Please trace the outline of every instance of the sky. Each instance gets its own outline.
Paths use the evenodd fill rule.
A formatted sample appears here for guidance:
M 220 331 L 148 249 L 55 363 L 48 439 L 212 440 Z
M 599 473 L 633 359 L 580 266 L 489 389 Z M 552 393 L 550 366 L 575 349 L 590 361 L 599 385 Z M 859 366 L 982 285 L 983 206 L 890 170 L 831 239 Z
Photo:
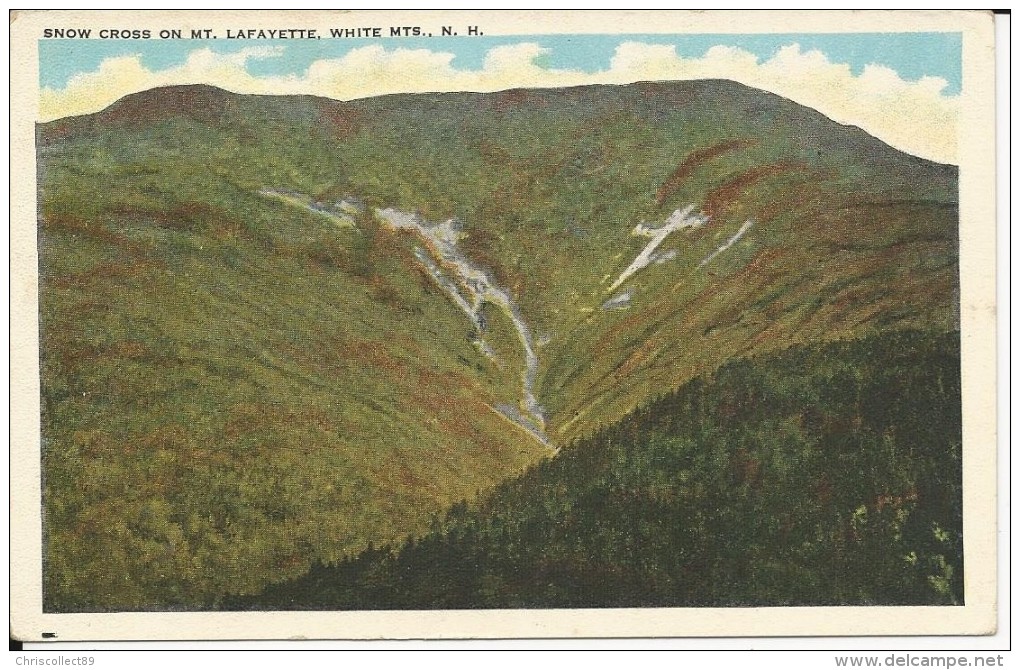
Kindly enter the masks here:
M 345 100 L 397 92 L 456 91 L 490 91 L 521 87 L 545 87 L 600 83 L 626 84 L 634 81 L 727 78 L 775 93 L 812 107 L 839 122 L 856 125 L 897 148 L 938 162 L 955 163 L 961 75 L 961 35 L 957 33 L 843 33 L 839 34 L 693 35 L 528 35 L 520 36 L 289 40 L 39 40 L 41 121 L 98 111 L 127 94 L 166 84 L 207 83 L 239 93 L 272 94 L 311 94 Z

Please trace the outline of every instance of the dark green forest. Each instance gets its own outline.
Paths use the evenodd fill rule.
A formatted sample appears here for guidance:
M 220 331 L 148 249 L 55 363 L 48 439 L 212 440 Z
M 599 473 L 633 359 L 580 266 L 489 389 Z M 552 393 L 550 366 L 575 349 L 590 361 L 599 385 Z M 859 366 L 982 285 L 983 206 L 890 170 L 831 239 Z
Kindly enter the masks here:
M 431 533 L 400 546 L 372 547 L 355 558 L 332 565 L 317 564 L 306 577 L 269 587 L 261 596 L 230 600 L 228 609 L 363 609 L 954 604 L 963 604 L 959 334 L 899 333 L 875 335 L 861 340 L 797 346 L 772 355 L 732 362 L 646 405 L 589 438 L 568 445 L 557 458 L 540 463 L 475 504 L 460 503 L 434 521 Z

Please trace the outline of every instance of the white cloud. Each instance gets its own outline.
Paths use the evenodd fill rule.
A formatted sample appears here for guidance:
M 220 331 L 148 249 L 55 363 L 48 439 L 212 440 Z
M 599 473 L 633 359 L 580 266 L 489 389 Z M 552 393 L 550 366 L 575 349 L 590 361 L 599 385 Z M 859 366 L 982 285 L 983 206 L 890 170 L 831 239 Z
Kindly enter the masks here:
M 683 58 L 670 46 L 629 42 L 619 45 L 607 69 L 593 73 L 545 68 L 539 63 L 548 50 L 532 42 L 500 46 L 489 51 L 481 68 L 472 70 L 453 67 L 454 54 L 420 49 L 387 50 L 378 45 L 356 48 L 340 58 L 317 60 L 301 75 L 256 77 L 247 72 L 248 61 L 279 56 L 282 48 L 248 48 L 232 54 L 218 54 L 208 49 L 194 50 L 183 65 L 163 70 L 149 71 L 137 56 L 106 59 L 96 71 L 75 75 L 62 90 L 42 89 L 39 114 L 43 120 L 98 111 L 125 95 L 157 86 L 206 82 L 238 93 L 271 94 L 311 94 L 346 100 L 396 92 L 493 91 L 519 87 L 548 87 L 598 83 L 624 84 L 637 81 L 724 78 L 767 90 L 818 110 L 840 123 L 856 125 L 902 151 L 942 162 L 955 163 L 959 97 L 943 94 L 947 81 L 929 76 L 913 82 L 903 80 L 893 69 L 871 64 L 856 76 L 846 64 L 833 63 L 820 51 L 803 51 L 795 44 L 782 47 L 772 58 L 762 61 L 749 52 L 730 46 L 714 46 L 701 57 Z

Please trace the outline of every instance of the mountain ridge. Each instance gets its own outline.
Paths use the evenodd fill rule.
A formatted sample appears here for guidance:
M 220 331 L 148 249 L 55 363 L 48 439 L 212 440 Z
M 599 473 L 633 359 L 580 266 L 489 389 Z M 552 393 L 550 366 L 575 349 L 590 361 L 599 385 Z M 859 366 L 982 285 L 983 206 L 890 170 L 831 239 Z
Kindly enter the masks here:
M 93 115 L 40 124 L 38 134 L 41 341 L 47 525 L 47 608 L 203 608 L 361 550 L 423 534 L 437 511 L 478 495 L 549 456 L 549 448 L 506 421 L 527 390 L 543 410 L 545 434 L 556 448 L 613 425 L 633 409 L 733 360 L 807 344 L 906 330 L 952 332 L 958 329 L 957 169 L 907 155 L 788 100 L 741 85 L 708 81 L 479 93 L 407 94 L 340 102 L 306 96 L 241 96 L 210 87 L 140 93 Z M 533 339 L 534 365 L 496 291 L 472 305 L 469 276 L 455 277 L 425 242 L 435 232 L 512 301 Z M 387 210 L 416 221 L 421 234 L 409 235 L 380 215 Z M 686 210 L 704 223 L 662 231 Z M 124 485 L 139 491 L 124 500 L 112 494 Z
M 622 84 L 585 84 L 563 87 L 550 87 L 538 88 L 516 87 L 489 92 L 471 92 L 465 91 L 437 92 L 394 93 L 343 100 L 315 94 L 288 94 L 238 93 L 210 84 L 177 84 L 155 87 L 123 96 L 101 110 L 37 123 L 38 126 L 58 128 L 75 120 L 94 119 L 98 121 L 133 120 L 138 111 L 147 112 L 150 116 L 141 120 L 150 123 L 159 119 L 151 117 L 152 112 L 172 113 L 175 109 L 195 106 L 197 111 L 206 113 L 212 104 L 225 105 L 230 99 L 267 100 L 300 100 L 323 106 L 332 106 L 343 112 L 345 107 L 355 107 L 363 101 L 386 101 L 405 103 L 413 99 L 424 101 L 436 98 L 475 97 L 511 101 L 491 104 L 493 108 L 518 106 L 530 97 L 541 99 L 544 92 L 559 92 L 568 96 L 580 93 L 635 88 L 648 95 L 667 93 L 669 88 L 700 87 L 731 87 L 734 91 L 749 92 L 794 105 L 824 118 L 841 127 L 877 140 L 887 147 L 921 161 L 938 165 L 953 166 L 910 154 L 894 147 L 855 124 L 839 122 L 817 110 L 764 89 L 753 87 L 734 80 L 719 78 L 684 80 L 648 80 Z

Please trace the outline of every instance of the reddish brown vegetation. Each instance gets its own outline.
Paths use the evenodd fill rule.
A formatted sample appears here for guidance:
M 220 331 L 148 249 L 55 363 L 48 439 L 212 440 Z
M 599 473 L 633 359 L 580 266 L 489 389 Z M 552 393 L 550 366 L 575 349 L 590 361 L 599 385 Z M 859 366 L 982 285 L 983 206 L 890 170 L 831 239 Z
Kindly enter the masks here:
M 167 208 L 151 208 L 125 203 L 112 203 L 101 214 L 153 224 L 170 230 L 199 232 L 210 231 L 213 236 L 221 239 L 232 237 L 250 239 L 251 235 L 242 221 L 225 210 L 201 202 L 189 201 Z M 94 218 L 86 219 L 75 215 L 58 212 L 44 214 L 39 221 L 44 230 L 57 230 L 67 233 L 87 236 L 117 246 L 139 256 L 147 251 L 147 246 L 111 230 Z
M 512 157 L 508 150 L 501 146 L 487 140 L 481 140 L 477 146 L 477 150 L 480 156 L 487 162 L 500 166 L 504 166 L 512 160 Z
M 85 288 L 93 282 L 107 280 L 134 279 L 150 268 L 138 263 L 127 264 L 123 263 L 101 263 L 87 270 L 55 278 L 52 285 L 56 288 Z
M 797 169 L 802 170 L 796 178 L 789 172 L 790 177 L 783 187 L 781 194 L 762 203 L 760 211 L 756 220 L 760 222 L 773 220 L 781 215 L 798 211 L 798 218 L 809 220 L 816 219 L 831 208 L 832 195 L 818 188 L 818 184 L 836 179 L 836 175 L 830 171 L 815 169 L 808 171 L 805 166 L 797 166 Z
M 136 340 L 125 340 L 113 344 L 110 348 L 109 353 L 113 356 L 118 358 L 137 359 L 146 358 L 150 353 L 148 347 L 143 343 Z
M 513 89 L 493 94 L 492 99 L 492 104 L 494 109 L 501 112 L 512 111 L 517 108 L 525 106 L 534 107 L 546 107 L 548 104 L 543 95 L 539 92 L 526 89 Z
M 404 377 L 407 373 L 407 365 L 402 361 L 395 358 L 382 343 L 373 341 L 361 341 L 353 344 L 344 352 L 348 358 L 364 362 L 376 370 L 385 370 L 392 373 L 397 377 Z
M 904 495 L 900 496 L 889 494 L 882 494 L 878 495 L 873 506 L 877 512 L 881 512 L 886 506 L 890 506 L 893 510 L 899 510 L 908 504 L 917 502 L 919 498 L 916 488 L 911 487 Z
M 332 139 L 341 140 L 353 135 L 361 126 L 361 113 L 345 104 L 326 100 L 316 100 L 316 104 L 319 118 L 331 131 Z
M 766 178 L 780 175 L 795 170 L 804 169 L 801 165 L 785 162 L 781 162 L 761 166 L 750 169 L 727 181 L 710 192 L 702 208 L 703 212 L 708 216 L 714 218 L 721 214 L 741 196 L 748 187 Z
M 697 103 L 699 96 L 695 91 L 683 88 L 672 86 L 670 82 L 641 82 L 632 85 L 640 94 L 643 98 L 653 100 L 655 105 L 668 109 L 682 108 Z
M 40 225 L 44 231 L 59 231 L 68 234 L 85 236 L 120 247 L 130 252 L 140 253 L 144 252 L 144 247 L 124 236 L 113 232 L 97 221 L 63 213 L 46 213 L 39 219 Z
M 669 177 L 665 180 L 656 193 L 656 203 L 661 206 L 697 168 L 710 160 L 729 152 L 753 146 L 758 141 L 751 139 L 735 139 L 722 142 L 711 146 L 698 149 L 692 152 L 683 160 Z
M 760 459 L 752 455 L 748 449 L 741 447 L 736 450 L 731 456 L 730 462 L 731 470 L 735 477 L 738 483 L 751 486 L 756 487 L 761 483 L 762 476 Z
M 187 201 L 168 208 L 152 209 L 121 203 L 112 204 L 106 211 L 115 215 L 149 221 L 167 229 L 182 231 L 210 231 L 218 238 L 231 237 L 251 238 L 244 223 L 226 210 L 199 201 Z
M 102 123 L 109 123 L 119 125 L 143 125 L 167 118 L 182 117 L 205 123 L 218 123 L 223 117 L 230 94 L 210 86 L 197 85 L 160 88 L 125 97 L 98 114 L 97 119 Z

